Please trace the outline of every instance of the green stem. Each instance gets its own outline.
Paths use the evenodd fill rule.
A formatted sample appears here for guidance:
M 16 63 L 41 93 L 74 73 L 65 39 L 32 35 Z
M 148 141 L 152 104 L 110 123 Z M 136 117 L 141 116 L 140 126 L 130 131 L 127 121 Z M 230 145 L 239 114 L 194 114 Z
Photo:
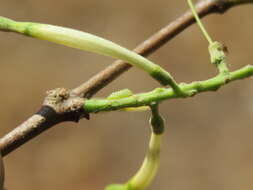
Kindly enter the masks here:
M 160 156 L 161 136 L 163 135 L 158 135 L 152 132 L 151 135 L 148 151 L 146 156 L 143 162 L 141 167 L 135 175 L 126 185 L 128 188 L 128 190 L 142 190 L 146 188 L 152 181 L 157 172 L 160 162 Z
M 210 44 L 214 43 L 213 42 L 213 41 L 209 35 L 205 28 L 200 20 L 200 19 L 198 15 L 194 5 L 193 4 L 191 0 L 187 0 L 188 3 L 195 18 L 197 23 L 199 26 L 204 35 L 209 43 Z
M 150 92 L 138 94 L 129 97 L 118 99 L 113 100 L 101 99 L 91 99 L 85 100 L 84 105 L 85 110 L 90 113 L 94 112 L 107 111 L 118 110 L 123 108 L 145 106 L 150 105 L 151 102 L 158 102 L 169 99 L 176 98 L 184 98 L 184 96 L 175 93 L 172 89 L 168 88 L 159 88 Z M 209 91 L 214 91 L 218 89 L 222 86 L 232 81 L 246 78 L 253 75 L 253 65 L 248 65 L 229 74 L 229 78 L 225 77 L 220 74 L 213 78 L 203 81 L 197 81 L 187 84 L 180 84 L 180 87 L 185 94 L 189 94 L 190 97 L 198 93 Z
M 161 139 L 164 129 L 164 121 L 162 117 L 160 116 L 158 108 L 158 104 L 157 102 L 153 102 L 148 106 L 150 106 L 152 113 L 150 120 L 151 131 L 151 135 L 150 139 L 147 153 L 143 162 L 140 168 L 136 173 L 127 183 L 123 184 L 111 184 L 107 186 L 106 186 L 105 190 L 144 190 L 153 180 L 157 172 L 158 168 L 160 164 L 160 155 Z
M 152 111 L 152 115 L 150 119 L 151 132 L 151 136 L 149 144 L 148 151 L 142 165 L 136 174 L 127 182 L 126 186 L 127 186 L 129 190 L 142 190 L 146 188 L 152 181 L 156 174 L 159 166 L 160 164 L 160 156 L 161 140 L 162 134 L 164 130 L 164 123 L 163 119 L 160 115 L 158 109 L 158 103 L 154 102 L 153 101 L 150 105 L 151 111 Z
M 202 32 L 206 38 L 209 43 L 209 47 L 208 48 L 211 59 L 211 63 L 212 63 L 218 68 L 220 75 L 227 76 L 225 77 L 229 78 L 230 73 L 228 68 L 226 64 L 226 59 L 225 61 L 226 56 L 224 50 L 224 46 L 220 43 L 216 41 L 213 41 L 206 30 L 201 21 L 193 4 L 191 0 L 187 0 L 193 14 Z
M 0 17 L 0 30 L 15 32 L 40 39 L 45 40 L 70 47 L 79 49 L 112 57 L 123 60 L 143 70 L 163 85 L 169 85 L 177 92 L 181 92 L 176 82 L 170 74 L 165 70 L 163 68 L 138 54 L 125 48 L 118 45 L 110 41 L 94 35 L 80 31 L 68 28 L 63 27 L 44 24 L 35 23 L 27 22 L 17 22 L 7 18 Z

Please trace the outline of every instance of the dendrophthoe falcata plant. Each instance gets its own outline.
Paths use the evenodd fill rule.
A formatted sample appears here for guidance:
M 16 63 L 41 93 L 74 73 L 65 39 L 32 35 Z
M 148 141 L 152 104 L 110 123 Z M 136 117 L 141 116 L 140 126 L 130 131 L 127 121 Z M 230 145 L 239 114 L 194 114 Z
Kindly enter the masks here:
M 50 91 L 41 109 L 33 119 L 34 123 L 39 125 L 44 122 L 55 124 L 59 121 L 78 121 L 81 117 L 89 118 L 89 114 L 105 111 L 124 110 L 133 110 L 150 111 L 151 113 L 149 124 L 151 129 L 149 142 L 144 160 L 139 169 L 131 178 L 124 183 L 120 184 L 112 184 L 105 187 L 105 190 L 145 190 L 152 182 L 157 173 L 159 166 L 161 145 L 162 135 L 166 127 L 165 121 L 159 112 L 159 104 L 163 101 L 170 99 L 191 97 L 199 93 L 207 91 L 214 91 L 226 84 L 235 80 L 242 79 L 253 75 L 253 65 L 248 65 L 235 71 L 231 72 L 228 67 L 226 61 L 225 47 L 219 42 L 213 41 L 206 31 L 199 18 L 196 10 L 191 1 L 187 0 L 198 25 L 209 43 L 208 50 L 210 55 L 211 63 L 217 68 L 218 72 L 217 76 L 203 81 L 196 81 L 189 83 L 178 83 L 170 73 L 157 64 L 138 54 L 110 41 L 89 33 L 63 27 L 45 24 L 26 22 L 18 22 L 4 17 L 0 17 L 0 30 L 10 32 L 14 32 L 28 36 L 87 51 L 123 60 L 145 72 L 158 82 L 163 86 L 155 89 L 149 92 L 134 94 L 130 89 L 124 89 L 113 93 L 106 98 L 92 99 L 78 96 L 75 92 L 60 88 Z M 3 189 L 4 177 L 3 167 L 0 167 L 1 172 L 0 181 L 1 189 Z M 5 150 L 1 149 L 4 156 L 15 148 L 15 146 L 11 146 Z M 11 138 L 10 134 L 1 139 L 0 145 L 5 143 Z M 50 117 L 50 123 L 47 119 L 49 113 L 56 117 Z M 19 128 L 16 132 L 24 132 Z M 59 119 L 62 115 L 65 119 Z M 28 126 L 24 124 L 23 128 Z M 34 124 L 33 127 L 38 126 Z

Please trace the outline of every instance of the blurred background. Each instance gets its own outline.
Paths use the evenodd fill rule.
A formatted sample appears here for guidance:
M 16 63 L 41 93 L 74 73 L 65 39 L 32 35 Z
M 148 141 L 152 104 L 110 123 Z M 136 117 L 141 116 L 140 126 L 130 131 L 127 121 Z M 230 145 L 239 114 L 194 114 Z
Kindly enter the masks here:
M 162 151 L 161 166 L 157 177 L 148 189 L 214 190 L 224 190 L 253 189 L 253 165 L 253 116 L 253 91 L 252 78 L 229 84 L 215 93 L 211 92 L 200 94 L 192 98 L 166 101 L 161 106 L 161 111 L 167 122 Z M 72 123 L 59 124 L 5 157 L 6 177 L 6 188 L 10 190 L 42 190 L 49 189 L 102 190 L 105 185 L 112 183 L 125 183 L 139 167 L 144 157 L 149 138 L 149 112 L 136 113 L 122 112 L 112 112 L 91 115 L 91 121 L 83 120 L 78 124 Z M 0 32 L 0 52 L 1 60 L 0 67 L 1 95 L 2 105 L 0 111 L 1 125 L 0 132 L 2 137 L 39 109 L 47 90 L 59 87 L 73 88 L 85 81 L 111 63 L 113 59 L 10 33 Z M 0 7 L 1 15 L 20 21 L 30 21 L 53 24 L 75 28 L 104 37 L 131 49 L 184 12 L 188 7 L 186 1 L 144 0 L 134 1 L 63 0 L 59 1 L 45 0 L 41 1 L 31 0 L 3 0 Z M 190 27 L 152 55 L 150 59 L 161 65 L 172 73 L 178 81 L 190 82 L 194 80 L 203 80 L 216 75 L 216 69 L 210 64 L 206 41 L 197 26 Z M 253 5 L 235 7 L 223 15 L 210 15 L 204 19 L 204 23 L 212 37 L 228 46 L 229 52 L 228 60 L 231 70 L 252 63 Z M 117 90 L 128 88 L 137 93 L 151 90 L 160 85 L 144 73 L 133 68 L 101 91 L 95 97 L 104 97 Z

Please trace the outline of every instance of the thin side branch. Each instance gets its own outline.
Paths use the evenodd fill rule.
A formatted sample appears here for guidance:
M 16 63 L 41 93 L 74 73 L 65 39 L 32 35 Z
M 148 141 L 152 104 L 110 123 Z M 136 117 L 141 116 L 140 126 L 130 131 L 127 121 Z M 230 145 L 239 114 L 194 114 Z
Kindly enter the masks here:
M 194 16 L 190 10 L 186 11 L 186 12 L 166 26 L 162 28 L 156 33 L 136 47 L 133 51 L 144 56 L 147 56 L 154 52 L 181 32 L 195 22 Z M 80 96 L 90 98 L 100 90 L 119 76 L 126 71 L 131 68 L 131 65 L 121 60 L 118 60 L 113 63 L 81 85 L 73 90 L 74 93 Z M 214 13 L 223 13 L 233 6 L 235 6 L 247 3 L 253 3 L 253 0 L 203 0 L 195 5 L 197 12 L 200 17 L 203 17 L 209 14 Z

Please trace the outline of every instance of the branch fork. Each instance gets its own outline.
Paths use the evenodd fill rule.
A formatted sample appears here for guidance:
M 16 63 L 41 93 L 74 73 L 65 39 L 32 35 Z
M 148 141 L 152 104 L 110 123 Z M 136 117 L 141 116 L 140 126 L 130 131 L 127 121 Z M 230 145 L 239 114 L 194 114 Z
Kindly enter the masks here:
M 46 118 L 55 118 L 56 116 L 58 122 L 65 121 L 70 121 L 77 122 L 82 118 L 90 119 L 89 118 L 89 114 L 85 111 L 83 106 L 84 104 L 84 98 L 81 98 L 71 93 L 71 90 L 68 90 L 64 88 L 57 88 L 46 92 L 48 93 L 43 103 L 43 105 L 37 114 L 38 114 Z

